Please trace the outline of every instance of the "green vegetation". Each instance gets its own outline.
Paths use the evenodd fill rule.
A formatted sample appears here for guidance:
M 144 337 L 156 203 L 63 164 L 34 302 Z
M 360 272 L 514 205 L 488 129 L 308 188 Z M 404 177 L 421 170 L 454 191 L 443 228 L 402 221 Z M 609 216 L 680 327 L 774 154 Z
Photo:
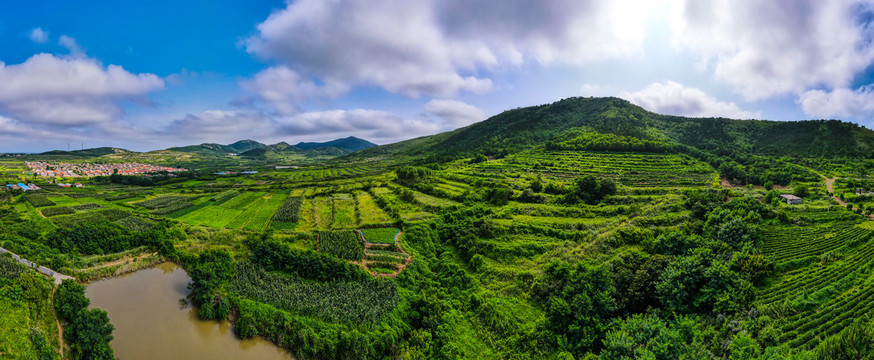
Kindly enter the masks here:
M 284 202 L 279 208 L 273 216 L 273 221 L 278 222 L 296 223 L 300 217 L 301 205 L 303 202 L 303 197 L 288 197 Z
M 84 159 L 76 161 L 162 161 L 165 165 L 198 169 L 174 177 L 83 179 L 85 189 L 57 188 L 28 178 L 46 191 L 0 193 L 0 246 L 44 266 L 87 279 L 112 276 L 120 262 L 140 256 L 147 265 L 166 258 L 184 265 L 192 279 L 190 299 L 202 319 L 232 319 L 234 332 L 241 338 L 260 336 L 293 351 L 300 358 L 392 358 L 415 359 L 502 358 L 537 359 L 835 359 L 870 357 L 874 308 L 874 222 L 867 217 L 874 211 L 874 162 L 868 149 L 874 146 L 874 132 L 840 121 L 780 122 L 680 118 L 649 113 L 620 99 L 576 99 L 509 111 L 456 131 L 353 152 L 322 148 L 304 149 L 286 144 L 207 144 L 154 153 L 107 152 L 37 155 Z M 52 313 L 33 310 L 81 302 L 74 284 L 61 285 L 52 299 L 49 279 L 0 257 L 0 286 L 0 349 L 29 359 L 60 347 Z M 100 357 L 111 334 L 99 312 L 58 310 L 73 335 L 67 357 Z M 2 159 L 3 175 L 20 181 L 24 168 L 21 159 Z M 803 197 L 801 205 L 787 205 L 783 193 Z
M 84 287 L 69 280 L 65 280 L 58 289 L 57 299 L 55 304 L 55 308 L 59 316 L 64 322 L 64 330 L 65 341 L 69 343 L 71 351 L 70 357 L 74 359 L 114 359 L 113 351 L 109 343 L 113 339 L 112 332 L 114 328 L 110 323 L 106 312 L 98 309 L 87 309 L 90 302 L 84 293 Z
M 359 260 L 363 258 L 364 254 L 364 245 L 356 233 L 352 231 L 329 231 L 325 232 L 319 232 L 319 251 L 338 257 L 342 259 L 351 260 Z
M 371 243 L 388 244 L 395 244 L 395 237 L 399 234 L 400 230 L 396 228 L 375 228 L 373 229 L 363 229 L 361 230 L 365 240 Z
M 51 207 L 40 210 L 43 216 L 48 217 L 71 214 L 72 214 L 76 211 L 69 207 L 57 206 L 59 207 Z
M 152 214 L 161 215 L 167 215 L 187 208 L 192 205 L 190 202 L 188 197 L 182 196 L 162 196 L 152 199 L 135 203 L 137 205 L 147 209 L 150 209 Z
M 0 318 L 0 358 L 35 359 L 57 359 L 59 344 L 51 296 L 52 286 L 48 279 L 20 264 L 7 254 L 0 256 L 0 310 L 3 314 Z
M 337 282 L 313 283 L 296 278 L 268 273 L 250 263 L 240 263 L 236 267 L 228 289 L 232 292 L 268 304 L 295 314 L 314 317 L 329 321 L 347 324 L 376 324 L 382 316 L 393 309 L 399 300 L 395 286 L 389 281 L 365 280 L 353 282 Z
M 34 193 L 30 193 L 25 196 L 26 200 L 35 207 L 39 207 L 52 206 L 57 205 L 47 198 L 44 194 Z

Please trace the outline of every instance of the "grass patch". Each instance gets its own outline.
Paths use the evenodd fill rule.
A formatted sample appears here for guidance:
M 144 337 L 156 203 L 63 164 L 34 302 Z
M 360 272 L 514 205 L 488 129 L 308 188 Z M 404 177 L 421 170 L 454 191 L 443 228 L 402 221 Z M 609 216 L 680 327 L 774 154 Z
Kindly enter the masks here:
M 397 228 L 395 228 L 386 228 L 364 229 L 361 230 L 364 236 L 365 240 L 372 243 L 387 244 L 391 244 L 395 243 L 395 236 L 401 231 Z
M 40 210 L 43 216 L 50 217 L 61 215 L 66 215 L 76 213 L 72 208 L 61 206 L 56 207 L 52 207 L 46 208 Z

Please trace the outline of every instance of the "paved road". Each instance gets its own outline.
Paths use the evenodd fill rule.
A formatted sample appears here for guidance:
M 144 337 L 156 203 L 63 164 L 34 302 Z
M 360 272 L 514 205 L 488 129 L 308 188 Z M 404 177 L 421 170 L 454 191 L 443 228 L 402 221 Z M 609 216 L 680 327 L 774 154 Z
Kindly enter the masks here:
M 56 272 L 50 269 L 43 266 L 38 266 L 38 264 L 34 263 L 15 254 L 10 252 L 4 248 L 0 247 L 0 254 L 6 253 L 10 253 L 14 259 L 28 267 L 36 270 L 44 275 L 51 277 L 54 279 L 55 284 L 60 284 L 64 279 L 68 279 L 75 280 L 73 277 Z

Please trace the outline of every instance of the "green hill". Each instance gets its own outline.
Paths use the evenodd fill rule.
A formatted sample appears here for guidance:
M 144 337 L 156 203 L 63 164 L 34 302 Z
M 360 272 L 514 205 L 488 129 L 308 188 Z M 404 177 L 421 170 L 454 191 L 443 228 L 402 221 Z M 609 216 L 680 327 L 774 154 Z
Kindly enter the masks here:
M 173 147 L 165 150 L 179 152 L 197 153 L 199 154 L 221 156 L 226 155 L 230 153 L 237 153 L 237 150 L 228 146 L 214 143 L 204 143 L 197 145 L 192 145 L 180 147 Z
M 265 147 L 266 145 L 256 141 L 247 139 L 245 140 L 241 140 L 231 144 L 226 146 L 233 149 L 237 152 L 240 153 L 248 151 Z
M 321 148 L 327 148 L 331 147 L 343 150 L 347 152 L 353 152 L 374 147 L 378 146 L 377 145 L 368 141 L 352 136 L 346 138 L 338 139 L 326 142 L 301 142 L 295 145 L 296 148 L 307 150 Z
M 295 160 L 308 159 L 328 159 L 348 154 L 351 151 L 335 147 L 321 147 L 309 149 L 302 149 L 283 142 L 275 144 L 266 146 L 241 153 L 240 156 L 251 159 Z
M 132 153 L 134 152 L 124 149 L 117 148 L 111 147 L 98 147 L 100 148 L 95 148 L 79 150 L 67 151 L 58 150 L 50 151 L 38 154 L 40 155 L 68 156 L 73 157 L 97 157 L 105 155 L 114 154 L 119 154 Z
M 690 146 L 704 151 L 729 152 L 743 151 L 749 154 L 804 157 L 811 156 L 856 156 L 869 154 L 874 144 L 874 132 L 856 124 L 834 120 L 814 120 L 785 122 L 761 120 L 737 120 L 721 118 L 690 118 L 657 114 L 618 98 L 569 98 L 550 104 L 508 110 L 481 122 L 449 132 L 368 149 L 351 156 L 359 158 L 386 156 L 415 156 L 430 154 L 440 157 L 465 157 L 477 154 L 494 155 L 540 146 L 549 142 L 560 142 L 591 134 L 613 134 L 621 137 Z

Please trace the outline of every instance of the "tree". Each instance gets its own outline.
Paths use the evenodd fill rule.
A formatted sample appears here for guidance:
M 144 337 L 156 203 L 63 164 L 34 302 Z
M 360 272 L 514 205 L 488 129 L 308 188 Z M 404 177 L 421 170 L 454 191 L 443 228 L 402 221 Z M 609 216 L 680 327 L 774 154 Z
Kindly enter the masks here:
M 201 315 L 206 315 L 205 319 L 212 319 L 212 313 L 214 293 L 232 275 L 233 265 L 231 257 L 227 251 L 210 249 L 201 254 L 197 262 L 192 268 L 190 275 L 193 283 L 188 286 L 192 289 L 191 296 L 195 304 L 201 306 Z
M 106 312 L 98 309 L 92 309 L 90 310 L 81 310 L 78 315 L 78 319 L 67 330 L 65 335 L 71 344 L 71 349 L 75 357 L 80 359 L 111 360 L 115 359 L 112 348 L 108 344 L 113 338 L 112 333 L 115 327 L 110 323 Z
M 562 337 L 560 341 L 561 345 L 578 357 L 590 351 L 595 351 L 601 348 L 603 338 L 610 318 L 615 310 L 615 304 L 613 297 L 615 291 L 610 274 L 605 267 L 595 267 L 579 262 L 572 268 L 566 263 L 559 262 L 548 265 L 546 282 L 558 286 L 555 293 L 548 297 L 546 306 L 547 326 Z
M 701 359 L 710 357 L 705 346 L 693 337 L 687 335 L 699 332 L 693 321 L 687 318 L 681 318 L 678 325 L 674 325 L 654 315 L 635 315 L 624 320 L 617 322 L 606 336 L 604 343 L 604 350 L 600 353 L 599 360 L 608 360 L 648 359 L 659 360 L 690 359 Z
M 729 347 L 729 360 L 741 360 L 756 359 L 761 352 L 761 348 L 756 340 L 744 331 L 741 331 L 734 336 Z
M 800 184 L 795 187 L 793 194 L 799 197 L 807 197 L 809 194 L 809 190 L 807 185 L 804 184 Z
M 736 250 L 742 248 L 745 244 L 754 240 L 755 232 L 755 228 L 738 218 L 732 218 L 731 220 L 719 226 L 716 236 L 717 240 L 724 242 L 732 246 Z
M 600 196 L 601 198 L 612 195 L 616 194 L 617 190 L 617 185 L 613 180 L 608 178 L 609 179 L 604 179 L 600 180 Z
M 507 204 L 509 200 L 512 195 L 512 189 L 505 187 L 497 187 L 489 190 L 486 195 L 486 200 L 495 205 L 501 206 Z
M 74 318 L 77 313 L 82 310 L 87 308 L 91 301 L 84 295 L 85 287 L 69 279 L 63 281 L 59 287 L 57 293 L 57 299 L 55 303 L 56 310 L 66 322 Z
M 534 192 L 541 192 L 543 189 L 543 184 L 541 179 L 539 176 L 531 182 L 530 187 Z
M 470 161 L 471 164 L 484 162 L 488 160 L 488 159 L 485 155 L 481 154 L 477 154 L 477 155 L 473 157 Z

